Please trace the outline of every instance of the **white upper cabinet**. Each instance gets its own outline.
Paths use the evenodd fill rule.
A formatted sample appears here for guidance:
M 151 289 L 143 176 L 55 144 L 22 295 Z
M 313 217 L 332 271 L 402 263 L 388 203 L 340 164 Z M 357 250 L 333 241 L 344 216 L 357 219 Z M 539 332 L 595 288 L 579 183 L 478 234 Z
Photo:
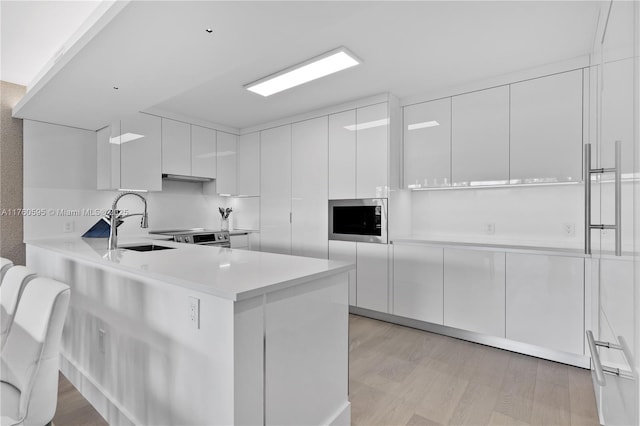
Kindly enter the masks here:
M 256 132 L 248 134 L 242 135 L 238 139 L 237 168 L 237 194 L 245 196 L 260 196 L 260 133 Z
M 452 107 L 451 168 L 452 182 L 454 186 L 465 186 L 483 184 L 506 184 L 509 180 L 509 86 L 502 86 L 452 97 Z
M 102 129 L 97 132 L 97 189 L 101 190 L 106 189 L 115 189 L 120 188 L 120 157 L 121 153 L 120 134 L 120 120 Z
M 194 125 L 191 125 L 191 176 L 209 178 L 216 178 L 217 160 L 217 148 L 216 144 L 217 136 L 215 130 Z
M 233 195 L 237 193 L 236 189 L 237 146 L 238 136 L 228 133 L 217 131 L 217 151 L 216 190 L 218 194 L 224 194 Z
M 444 248 L 444 325 L 494 336 L 505 337 L 505 252 L 498 252 Z
M 451 97 L 408 106 L 403 109 L 404 157 L 404 182 L 406 188 L 435 187 L 451 186 Z
M 262 251 L 286 254 L 291 253 L 291 131 L 291 124 L 262 131 L 260 136 L 261 140 L 260 175 L 261 188 L 260 207 L 260 246 Z
M 553 182 L 581 181 L 582 174 L 583 84 L 583 70 L 576 70 L 512 84 L 511 88 L 510 172 L 510 183 Z
M 356 132 L 348 129 L 355 128 L 356 122 L 356 110 L 350 110 L 328 116 L 329 124 L 329 199 L 352 199 L 356 197 Z
M 121 133 L 123 138 L 128 134 L 141 135 L 142 137 L 126 142 L 122 138 L 121 151 L 121 188 L 128 189 L 144 189 L 150 191 L 162 191 L 161 150 L 161 119 L 155 116 L 138 113 L 127 117 L 121 120 Z
M 444 282 L 443 269 L 443 248 L 415 245 L 393 244 L 393 287 L 394 291 L 393 304 L 393 314 L 405 317 L 442 325 L 443 321 Z
M 291 234 L 292 254 L 307 257 L 328 258 L 328 239 L 327 235 L 328 219 L 328 117 L 325 116 L 292 124 L 291 129 L 291 147 L 292 155 L 291 172 L 291 207 L 292 211 Z
M 98 189 L 126 189 L 156 191 L 162 190 L 161 167 L 162 156 L 161 139 L 161 118 L 150 115 L 138 113 L 123 118 L 118 122 L 98 132 L 98 143 L 97 152 L 98 160 L 97 175 Z
M 356 127 L 348 126 L 347 130 L 356 132 L 356 198 L 386 198 L 388 194 L 389 144 L 389 115 L 388 104 L 387 102 L 356 109 Z
M 189 176 L 191 175 L 191 126 L 186 123 L 168 119 L 162 117 L 162 173 Z

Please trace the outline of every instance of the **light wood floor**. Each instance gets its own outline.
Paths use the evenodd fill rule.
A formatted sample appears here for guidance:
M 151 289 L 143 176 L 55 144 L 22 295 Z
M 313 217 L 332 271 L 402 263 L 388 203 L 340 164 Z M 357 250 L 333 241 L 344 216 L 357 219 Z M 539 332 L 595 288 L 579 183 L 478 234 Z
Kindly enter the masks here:
M 353 425 L 599 425 L 590 371 L 447 337 L 352 315 L 350 319 L 350 396 Z
M 65 375 L 59 374 L 58 397 L 58 403 L 55 415 L 53 421 L 53 426 L 107 426 L 108 424 L 100 415 L 64 376 Z
M 353 425 L 541 425 L 575 425 L 586 426 L 599 425 L 589 371 L 417 330 L 352 315 L 350 319 L 350 395 Z M 57 412 L 54 421 L 55 426 L 99 426 L 107 424 L 61 374 Z

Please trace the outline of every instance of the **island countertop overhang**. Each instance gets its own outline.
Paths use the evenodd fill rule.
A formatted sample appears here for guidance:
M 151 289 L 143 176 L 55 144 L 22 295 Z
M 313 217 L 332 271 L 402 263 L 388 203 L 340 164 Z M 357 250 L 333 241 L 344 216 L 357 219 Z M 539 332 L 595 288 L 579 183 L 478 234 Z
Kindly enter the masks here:
M 167 241 L 159 241 L 141 237 L 120 239 L 120 248 L 109 251 L 107 241 L 103 239 L 89 239 L 77 237 L 56 237 L 30 240 L 25 241 L 26 245 L 52 251 L 83 262 L 92 263 L 105 268 L 111 268 L 144 278 L 151 279 L 209 294 L 233 301 L 238 301 L 294 286 L 320 278 L 346 272 L 355 268 L 354 264 L 330 260 L 207 246 L 183 244 Z M 137 252 L 125 247 L 151 243 L 175 249 L 146 252 Z

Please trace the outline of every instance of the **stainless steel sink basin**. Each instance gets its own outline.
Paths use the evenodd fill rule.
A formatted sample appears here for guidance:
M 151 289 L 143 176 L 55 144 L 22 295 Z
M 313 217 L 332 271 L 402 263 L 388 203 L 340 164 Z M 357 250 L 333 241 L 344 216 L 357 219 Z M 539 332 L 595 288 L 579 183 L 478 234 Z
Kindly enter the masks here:
M 142 252 L 152 251 L 156 251 L 169 249 L 173 249 L 176 247 L 170 247 L 153 244 L 143 244 L 145 245 L 127 246 L 122 246 L 119 248 L 130 250 Z

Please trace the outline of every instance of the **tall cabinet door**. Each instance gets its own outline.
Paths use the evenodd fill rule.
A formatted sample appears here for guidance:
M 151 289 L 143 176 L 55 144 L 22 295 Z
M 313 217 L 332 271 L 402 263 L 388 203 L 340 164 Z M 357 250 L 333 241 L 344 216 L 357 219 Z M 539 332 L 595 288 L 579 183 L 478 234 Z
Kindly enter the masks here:
M 260 209 L 261 251 L 286 254 L 291 254 L 291 160 L 291 124 L 261 131 L 261 145 L 260 176 L 261 186 Z
M 353 130 L 356 126 L 356 109 L 331 115 L 328 117 L 329 135 L 329 199 L 352 199 L 356 197 L 356 132 Z
M 511 84 L 510 175 L 510 183 L 565 182 L 582 180 L 583 84 L 583 70 L 577 70 Z
M 604 424 L 639 424 L 640 402 L 640 322 L 640 293 L 639 289 L 640 253 L 640 227 L 638 223 L 640 216 L 640 182 L 637 178 L 640 168 L 640 140 L 638 136 L 638 110 L 640 79 L 638 71 L 638 34 L 640 7 L 639 3 L 614 0 L 601 10 L 601 16 L 608 17 L 600 48 L 601 60 L 598 98 L 600 115 L 597 155 L 592 154 L 592 168 L 614 167 L 615 140 L 621 140 L 621 171 L 624 178 L 620 189 L 622 256 L 613 256 L 615 241 L 613 230 L 592 231 L 593 258 L 599 262 L 598 286 L 598 304 L 594 314 L 598 322 L 592 330 L 596 339 L 629 347 L 629 359 L 619 350 L 598 348 L 603 366 L 616 367 L 626 371 L 634 371 L 633 381 L 625 376 L 606 376 L 606 386 L 595 386 L 595 392 L 599 412 Z M 601 176 L 599 183 L 592 182 L 592 212 L 601 212 L 601 223 L 615 224 L 615 186 L 612 174 L 608 173 Z M 628 179 L 635 172 L 636 179 Z
M 217 168 L 216 189 L 218 194 L 226 194 L 233 195 L 237 193 L 236 183 L 237 151 L 237 145 L 238 137 L 235 135 L 218 131 L 217 134 Z
M 291 126 L 291 150 L 292 154 L 291 201 L 292 216 L 291 237 L 292 255 L 327 258 L 328 252 L 328 127 L 328 117 L 324 116 L 314 119 L 296 123 Z
M 451 97 L 404 107 L 403 115 L 404 135 L 404 183 L 409 188 L 449 186 L 451 177 Z
M 238 142 L 237 173 L 237 191 L 238 195 L 251 196 L 260 196 L 260 132 L 241 135 Z
M 127 189 L 142 189 L 150 191 L 162 191 L 162 177 L 161 118 L 147 114 L 137 113 L 121 119 L 121 138 L 133 133 L 136 138 L 125 141 L 123 138 L 120 147 L 121 153 L 121 171 L 120 188 Z
M 452 182 L 454 186 L 467 186 L 477 184 L 485 184 L 508 183 L 509 179 L 509 86 L 502 86 L 452 97 L 452 115 L 451 166 Z
M 388 194 L 388 155 L 389 121 L 388 102 L 357 109 L 356 113 L 356 198 L 386 198 Z

